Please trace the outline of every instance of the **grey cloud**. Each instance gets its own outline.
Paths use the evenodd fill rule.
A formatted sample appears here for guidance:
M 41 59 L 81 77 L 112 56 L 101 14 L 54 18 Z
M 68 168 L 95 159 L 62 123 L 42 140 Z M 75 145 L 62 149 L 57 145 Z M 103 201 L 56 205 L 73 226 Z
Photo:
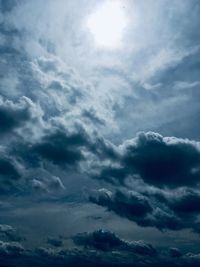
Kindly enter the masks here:
M 90 200 L 141 226 L 155 227 L 161 230 L 178 230 L 188 228 L 200 233 L 198 218 L 199 214 L 199 185 L 200 168 L 199 143 L 178 138 L 167 138 L 155 133 L 143 133 L 119 146 L 112 144 L 117 139 L 118 143 L 129 138 L 139 130 L 155 130 L 165 135 L 184 136 L 199 139 L 199 127 L 197 122 L 199 118 L 199 93 L 198 89 L 199 69 L 199 51 L 197 46 L 199 37 L 199 4 L 197 0 L 185 1 L 175 1 L 172 7 L 170 0 L 160 1 L 136 1 L 128 3 L 125 9 L 131 14 L 138 16 L 138 20 L 128 33 L 124 50 L 111 53 L 100 51 L 90 45 L 85 32 L 80 32 L 80 22 L 89 12 L 95 1 L 85 1 L 73 2 L 45 0 L 25 1 L 0 0 L 0 73 L 1 82 L 0 89 L 3 97 L 0 102 L 0 131 L 2 148 L 0 159 L 0 193 L 19 191 L 23 194 L 16 194 L 16 201 L 21 203 L 21 210 L 25 204 L 25 197 L 34 191 L 35 195 L 30 194 L 31 199 L 41 195 L 50 203 L 47 193 L 54 199 L 60 198 L 60 203 L 75 200 L 76 196 L 65 197 L 65 181 L 78 189 L 83 185 L 87 187 L 93 186 L 93 181 L 86 181 L 83 176 L 96 177 L 95 184 L 109 182 L 109 190 L 102 190 L 91 196 Z M 36 252 L 26 251 L 27 256 L 12 261 L 8 252 L 1 258 L 1 264 L 7 266 L 82 266 L 133 266 L 195 266 L 199 265 L 198 255 L 189 255 L 181 257 L 161 259 L 156 257 L 146 261 L 142 255 L 145 245 L 150 250 L 148 245 L 139 243 L 138 249 L 142 251 L 139 258 L 132 252 L 121 250 L 116 253 L 99 251 L 70 251 L 44 248 Z M 154 90 L 145 90 L 140 84 L 149 84 Z M 120 186 L 129 186 L 129 182 L 137 186 L 121 190 Z M 177 85 L 181 87 L 190 86 L 190 90 L 177 90 Z M 15 206 L 20 204 L 16 202 L 13 206 L 13 214 L 17 213 Z M 123 248 L 128 246 L 126 241 L 121 240 Z M 77 124 L 81 125 L 85 130 L 76 129 Z M 76 180 L 70 172 L 76 172 Z M 4 228 L 5 234 L 12 230 Z M 174 255 L 179 253 L 173 249 Z M 106 136 L 110 141 L 100 136 Z M 85 236 L 93 237 L 91 233 Z
M 21 255 L 24 251 L 24 249 L 22 245 L 20 243 L 16 242 L 8 242 L 0 241 L 0 255 L 7 255 L 13 257 Z
M 156 133 L 150 132 L 146 133 L 139 133 L 136 138 L 129 141 L 125 141 L 120 147 L 121 153 L 121 159 L 119 162 L 118 167 L 107 166 L 100 171 L 99 179 L 104 179 L 107 181 L 124 183 L 124 180 L 129 176 L 139 175 L 145 182 L 160 187 L 175 187 L 187 185 L 188 186 L 193 186 L 199 182 L 199 176 L 200 156 L 199 143 L 185 139 L 180 139 L 173 137 L 164 137 Z
M 198 218 L 199 212 L 199 191 L 197 191 L 186 189 L 178 189 L 173 192 L 162 191 L 156 192 L 148 188 L 142 190 L 136 187 L 138 192 L 126 189 L 121 190 L 117 189 L 114 193 L 106 189 L 101 189 L 90 193 L 89 198 L 90 201 L 98 205 L 105 207 L 110 211 L 114 212 L 120 216 L 135 222 L 139 225 L 145 227 L 155 227 L 161 230 L 169 229 L 170 230 L 179 230 L 187 228 L 191 229 L 196 232 L 199 232 Z
M 21 241 L 22 239 L 22 237 L 17 233 L 16 229 L 15 229 L 11 226 L 10 225 L 0 224 L 0 237 L 3 238 L 4 238 L 10 241 Z
M 90 109 L 88 110 L 84 110 L 82 114 L 83 116 L 84 117 L 88 119 L 90 121 L 95 124 L 104 125 L 105 125 L 105 124 L 104 120 L 103 120 L 98 117 L 99 116 L 95 114 L 95 110 L 94 109 Z
M 55 176 L 47 175 L 49 176 L 42 179 L 37 179 L 37 178 L 32 180 L 31 183 L 34 191 L 35 190 L 36 192 L 47 193 L 59 193 L 57 192 L 65 190 L 65 185 L 64 187 L 63 183 L 59 177 Z
M 166 229 L 177 230 L 182 228 L 181 221 L 176 218 L 172 213 L 168 213 L 163 211 L 159 208 L 154 209 L 152 204 L 148 198 L 138 193 L 131 191 L 119 191 L 119 190 L 114 193 L 104 189 L 102 189 L 90 195 L 89 200 L 94 203 L 105 207 L 109 210 L 114 212 L 122 217 L 128 218 L 130 220 L 135 222 L 139 225 L 145 227 L 149 226 L 153 226 L 162 229 Z
M 1 193 L 6 193 L 11 192 L 16 189 L 18 182 L 21 176 L 22 175 L 21 170 L 17 165 L 15 161 L 14 161 L 12 157 L 4 157 L 0 156 L 0 189 Z
M 32 153 L 34 153 L 38 155 L 38 156 L 42 158 L 50 161 L 57 165 L 61 166 L 71 166 L 75 165 L 79 162 L 84 159 L 84 157 L 81 151 L 81 147 L 85 146 L 88 142 L 85 136 L 81 133 L 68 135 L 64 132 L 62 131 L 58 131 L 50 135 L 45 136 L 42 141 L 37 144 L 34 144 L 32 148 Z
M 63 245 L 63 241 L 62 240 L 50 237 L 49 237 L 47 241 L 47 243 L 55 247 L 62 247 Z
M 104 251 L 98 248 L 96 248 L 96 243 L 92 243 L 95 247 L 86 250 L 76 249 L 50 248 L 40 247 L 35 250 L 32 250 L 24 248 L 18 243 L 12 243 L 0 242 L 0 254 L 1 266 L 10 266 L 14 267 L 21 266 L 36 266 L 59 266 L 63 267 L 67 265 L 79 267 L 84 266 L 92 267 L 94 264 L 98 267 L 119 266 L 129 267 L 133 266 L 140 267 L 152 266 L 157 267 L 161 266 L 168 267 L 166 266 L 178 267 L 199 267 L 199 254 L 187 253 L 182 255 L 181 257 L 167 254 L 165 250 L 160 248 L 158 252 L 149 244 L 142 242 L 129 242 L 119 239 L 121 246 L 117 246 L 118 251 L 113 251 L 113 247 L 110 247 L 111 250 Z M 105 243 L 112 240 L 112 238 L 115 244 L 118 239 L 113 233 L 105 232 L 105 236 L 101 240 L 101 233 L 99 237 L 99 242 L 105 245 Z M 90 233 L 86 233 L 82 235 L 83 239 L 87 242 Z M 170 250 L 179 251 L 177 248 L 170 248 Z M 90 239 L 93 240 L 91 232 Z M 98 232 L 94 232 L 96 235 Z
M 21 126 L 31 118 L 31 102 L 28 98 L 24 97 L 22 97 L 17 103 L 13 103 L 12 101 L 7 100 L 3 101 L 2 97 L 0 100 L 0 121 L 1 125 L 0 134 L 4 134 L 8 133 L 14 129 L 19 127 Z
M 3 13 L 10 12 L 12 9 L 16 4 L 16 0 L 8 0 L 4 1 L 6 0 L 1 0 L 0 3 L 0 9 L 2 12 Z
M 60 178 L 56 176 L 52 176 L 49 182 L 49 186 L 52 190 L 53 189 L 61 190 L 59 189 L 63 190 L 65 189 L 65 185 L 64 187 L 63 183 Z
M 98 204 L 104 206 L 108 207 L 109 210 L 113 210 L 114 211 L 123 217 L 125 216 L 126 217 L 132 220 L 139 220 L 145 218 L 146 215 L 152 211 L 152 208 L 148 200 L 149 199 L 145 197 L 140 194 L 133 191 L 122 191 L 118 190 L 115 194 L 105 189 L 100 189 L 96 195 L 91 195 L 89 199 L 93 202 Z
M 169 252 L 171 256 L 171 257 L 176 258 L 178 258 L 182 256 L 182 255 L 181 251 L 177 248 L 171 248 L 170 247 Z
M 39 191 L 44 192 L 48 192 L 48 188 L 43 181 L 41 181 L 37 179 L 33 179 L 32 182 L 32 186 L 34 190 L 38 192 Z
M 81 246 L 81 245 L 90 248 L 94 248 L 98 250 L 107 251 L 111 251 L 115 250 L 120 251 L 129 251 L 140 255 L 147 256 L 155 256 L 157 253 L 156 249 L 153 246 L 142 241 L 129 242 L 121 239 L 112 232 L 105 230 L 101 229 L 96 231 L 89 233 L 91 232 L 77 234 L 76 236 L 72 237 L 72 238 L 76 245 Z
M 178 214 L 188 216 L 186 215 L 190 214 L 190 216 L 200 213 L 200 191 L 197 190 L 187 189 L 188 188 L 180 190 L 174 194 L 169 195 L 168 198 L 165 198 L 166 202 L 167 200 L 167 205 L 172 209 Z

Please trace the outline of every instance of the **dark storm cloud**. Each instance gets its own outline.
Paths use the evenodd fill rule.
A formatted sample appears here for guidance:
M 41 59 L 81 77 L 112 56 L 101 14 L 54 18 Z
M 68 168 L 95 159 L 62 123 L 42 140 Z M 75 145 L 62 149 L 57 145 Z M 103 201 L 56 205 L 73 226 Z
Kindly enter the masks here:
M 17 184 L 21 176 L 21 171 L 17 165 L 16 162 L 14 162 L 13 158 L 9 157 L 4 157 L 0 156 L 0 192 L 4 194 L 5 193 L 11 192 L 16 189 Z
M 176 248 L 170 248 L 169 251 L 170 256 L 174 258 L 178 258 L 182 256 L 182 254 L 180 250 Z
M 89 200 L 114 212 L 119 215 L 135 222 L 139 225 L 145 227 L 149 226 L 158 228 L 160 230 L 168 229 L 173 230 L 177 230 L 189 228 L 196 232 L 199 232 L 198 216 L 200 212 L 200 193 L 198 188 L 200 173 L 200 156 L 199 143 L 194 141 L 172 137 L 164 137 L 156 133 L 149 132 L 147 133 L 139 133 L 136 138 L 126 141 L 116 149 L 118 157 L 112 163 L 98 166 L 100 171 L 96 178 L 111 183 L 117 190 L 113 193 L 106 189 L 102 189 L 97 192 L 90 195 Z M 117 188 L 120 185 L 128 187 L 132 181 L 134 190 L 126 189 L 121 190 Z M 144 182 L 139 187 L 142 180 Z M 197 189 L 192 189 L 197 186 Z
M 96 231 L 89 233 L 91 232 L 82 233 L 78 234 L 72 238 L 75 244 L 77 245 L 104 251 L 111 251 L 115 250 L 120 251 L 131 251 L 131 252 L 145 256 L 153 256 L 157 254 L 156 250 L 153 246 L 142 241 L 134 242 L 128 242 L 124 240 L 121 239 L 112 232 L 105 230 L 101 229 Z
M 109 191 L 105 189 L 100 189 L 98 192 L 98 196 L 94 195 L 94 198 L 91 194 L 90 199 L 90 200 L 95 203 L 108 207 L 109 210 L 113 210 L 114 211 L 123 217 L 125 216 L 126 217 L 132 220 L 139 220 L 143 218 L 145 218 L 146 215 L 152 211 L 152 208 L 147 198 L 135 192 L 118 191 L 117 190 L 115 194 L 113 194 Z
M 49 194 L 50 193 L 56 193 L 54 194 L 61 192 L 65 190 L 65 187 L 62 182 L 60 178 L 55 176 L 47 175 L 49 176 L 42 179 L 35 178 L 31 181 L 31 185 L 34 192 L 34 193 L 39 194 L 45 193 Z
M 72 238 L 75 244 L 79 246 L 91 247 L 100 250 L 117 250 L 124 246 L 122 239 L 121 241 L 114 233 L 107 231 L 101 230 L 101 229 L 91 233 L 81 233 L 76 235 Z
M 6 240 L 13 241 L 21 241 L 22 239 L 22 238 L 18 233 L 12 226 L 3 224 L 0 224 L 0 238 L 2 238 Z
M 36 144 L 33 145 L 32 149 L 33 153 L 35 153 L 38 155 L 42 158 L 50 161 L 57 165 L 63 166 L 67 166 L 65 165 L 71 166 L 75 165 L 79 162 L 84 159 L 84 157 L 81 151 L 81 147 L 85 146 L 87 144 L 87 140 L 84 136 L 80 134 L 76 134 L 68 135 L 64 132 L 58 131 L 57 132 L 45 137 L 40 143 Z
M 78 167 L 78 164 L 83 161 L 87 162 L 88 159 L 86 158 L 84 153 L 87 152 L 93 159 L 94 165 L 96 159 L 109 160 L 115 160 L 120 156 L 115 146 L 110 142 L 101 137 L 97 133 L 92 134 L 88 133 L 83 127 L 76 127 L 75 130 L 71 131 L 66 130 L 62 125 L 50 125 L 52 126 L 51 130 L 45 131 L 41 138 L 38 139 L 31 142 L 27 142 L 16 144 L 14 151 L 18 156 L 24 159 L 24 163 L 27 164 L 38 166 L 44 161 L 48 161 L 62 168 L 70 168 L 72 169 Z M 88 172 L 88 170 L 86 169 L 83 171 Z
M 187 214 L 190 214 L 190 216 L 200 213 L 200 191 L 197 190 L 187 189 L 188 188 L 180 190 L 176 193 L 168 196 L 163 196 L 166 203 L 172 210 L 178 214 L 187 216 Z
M 70 250 L 62 248 L 52 248 L 40 247 L 35 250 L 26 249 L 19 243 L 15 242 L 4 242 L 0 241 L 0 254 L 1 266 L 10 266 L 14 267 L 21 266 L 49 266 L 75 266 L 79 267 L 83 266 L 90 267 L 94 266 L 101 267 L 119 266 L 126 267 L 136 266 L 137 267 L 158 267 L 162 266 L 167 267 L 167 266 L 178 267 L 195 267 L 199 266 L 200 260 L 199 254 L 186 253 L 186 254 L 181 253 L 178 248 L 158 248 L 158 251 L 154 249 L 152 245 L 139 241 L 130 242 L 122 240 L 115 236 L 115 234 L 107 231 L 102 237 L 103 232 L 97 231 L 93 233 L 85 233 L 77 235 L 77 243 L 82 238 L 81 244 L 88 245 L 87 249 L 82 250 L 75 248 Z M 106 250 L 101 248 L 106 246 Z
M 31 102 L 28 98 L 24 97 L 23 97 L 16 103 L 13 102 L 8 100 L 3 101 L 3 99 L 0 99 L 0 134 L 6 134 L 13 130 L 14 129 L 24 125 L 23 124 L 27 121 L 30 120 L 31 116 Z
M 0 241 L 0 258 L 1 266 L 10 266 L 14 267 L 21 266 L 53 266 L 86 266 L 91 267 L 95 265 L 100 267 L 117 266 L 130 266 L 143 267 L 150 266 L 155 267 L 163 266 L 184 267 L 188 266 L 195 267 L 200 263 L 200 259 L 199 254 L 183 253 L 177 248 L 162 248 L 158 246 L 155 248 L 150 244 L 143 241 L 128 241 L 120 238 L 113 232 L 101 229 L 93 232 L 86 232 L 75 235 L 71 237 L 78 248 L 66 249 L 60 238 L 55 238 L 49 237 L 47 241 L 52 248 L 42 246 L 35 249 L 27 248 L 25 244 L 23 246 L 20 242 Z M 11 232 L 15 229 L 7 225 L 0 225 L 3 232 Z M 80 248 L 84 246 L 84 250 Z
M 164 137 L 156 133 L 149 132 L 147 133 L 139 133 L 136 138 L 129 141 L 125 141 L 121 146 L 121 160 L 118 167 L 107 166 L 101 170 L 99 178 L 102 179 L 123 183 L 128 176 L 134 175 L 138 175 L 147 183 L 160 187 L 166 187 L 193 186 L 199 182 L 200 168 L 200 156 L 199 143 L 192 141 L 180 139 L 173 137 Z
M 176 0 L 172 8 L 169 0 L 161 2 L 150 1 L 146 7 L 145 1 L 136 1 L 136 11 L 145 8 L 138 18 L 140 32 L 131 29 L 134 45 L 140 49 L 136 51 L 127 46 L 123 53 L 98 52 L 85 42 L 84 34 L 79 31 L 79 20 L 91 4 L 84 1 L 79 6 L 69 1 L 31 1 L 0 0 L 0 90 L 3 97 L 0 104 L 0 192 L 23 192 L 14 196 L 12 212 L 14 225 L 19 212 L 27 230 L 39 219 L 39 215 L 34 216 L 34 199 L 43 195 L 50 206 L 55 200 L 64 205 L 67 201 L 76 205 L 76 196 L 70 186 L 75 187 L 78 193 L 83 183 L 85 187 L 93 187 L 93 181 L 85 181 L 84 176 L 97 177 L 96 183 L 109 182 L 109 189 L 114 192 L 104 189 L 90 196 L 91 201 L 107 209 L 144 227 L 150 226 L 162 230 L 178 230 L 188 228 L 200 233 L 199 214 L 199 184 L 200 168 L 199 143 L 171 137 L 167 138 L 155 133 L 142 133 L 130 141 L 124 141 L 121 146 L 116 146 L 112 143 L 116 135 L 119 142 L 133 137 L 136 131 L 162 129 L 164 135 L 193 137 L 198 140 L 199 88 L 199 52 L 193 42 L 198 40 L 199 3 L 195 0 L 187 3 Z M 10 226 L 0 225 L 0 237 L 9 239 L 0 243 L 0 265 L 8 267 L 22 266 L 94 266 L 98 267 L 123 266 L 157 267 L 164 266 L 199 266 L 199 254 L 182 255 L 178 249 L 174 248 L 167 250 L 166 255 L 158 256 L 152 246 L 144 242 L 129 242 L 118 237 L 114 233 L 98 231 L 76 236 L 85 248 L 66 250 L 65 245 L 60 248 L 59 238 L 49 238 L 48 243 L 52 248 L 41 248 L 35 251 L 24 249 L 21 244 L 12 241 L 19 241 Z M 30 215 L 26 223 L 23 214 L 26 201 L 30 197 Z M 49 227 L 42 229 L 42 225 L 37 229 L 31 229 L 31 235 L 45 234 Z M 101 70 L 97 73 L 94 68 L 104 65 L 105 58 L 105 71 Z M 46 217 L 44 223 L 53 224 L 55 231 L 58 227 Z M 121 190 L 120 186 L 127 186 L 133 182 L 132 187 Z M 119 230 L 123 224 L 125 220 L 119 220 Z M 5 213 L 5 219 L 10 220 L 9 213 Z M 156 16 L 162 22 L 157 26 Z M 120 66 L 119 71 L 114 69 L 113 65 Z M 72 196 L 65 195 L 65 188 Z M 136 82 L 131 76 L 139 76 Z M 77 180 L 70 172 L 76 172 Z M 14 206 L 20 205 L 20 213 Z M 51 212 L 56 212 L 52 204 Z M 78 213 L 83 212 L 78 205 Z M 104 133 L 110 141 L 103 138 Z M 131 44 L 132 38 L 126 43 Z M 143 180 L 142 186 L 137 185 Z M 6 200 L 9 202 L 13 195 Z M 46 213 L 45 206 L 41 207 Z M 22 179 L 24 184 L 19 184 Z
M 49 237 L 47 241 L 47 243 L 55 247 L 62 247 L 63 245 L 63 241 L 59 239 L 55 238 Z
M 24 251 L 24 249 L 22 245 L 20 243 L 16 242 L 8 242 L 0 241 L 0 255 L 3 256 L 8 256 L 13 257 L 21 255 Z
M 146 187 L 146 190 L 139 192 L 141 189 L 138 188 L 138 192 L 126 189 L 121 190 L 117 190 L 113 193 L 106 189 L 102 189 L 92 192 L 89 197 L 90 201 L 101 206 L 105 207 L 110 211 L 112 211 L 119 215 L 137 223 L 139 225 L 145 227 L 149 226 L 158 228 L 160 230 L 168 229 L 171 230 L 179 230 L 187 228 L 191 229 L 196 232 L 199 232 L 198 216 L 199 214 L 199 200 L 200 192 L 188 189 L 179 189 L 172 192 L 162 191 L 156 192 L 150 188 Z
M 178 230 L 182 228 L 182 223 L 173 213 L 164 211 L 159 208 L 154 209 L 152 204 L 148 198 L 138 193 L 131 191 L 117 191 L 114 194 L 106 189 L 102 189 L 90 196 L 89 200 L 94 203 L 105 207 L 119 215 L 137 223 L 139 225 L 145 227 L 149 226 L 156 227 L 161 230 L 164 229 Z
M 1 176 L 5 176 L 11 179 L 15 179 L 14 180 L 19 178 L 20 176 L 20 175 L 16 167 L 12 162 L 11 164 L 12 160 L 13 159 L 6 158 L 2 158 L 1 156 L 0 161 L 0 174 Z

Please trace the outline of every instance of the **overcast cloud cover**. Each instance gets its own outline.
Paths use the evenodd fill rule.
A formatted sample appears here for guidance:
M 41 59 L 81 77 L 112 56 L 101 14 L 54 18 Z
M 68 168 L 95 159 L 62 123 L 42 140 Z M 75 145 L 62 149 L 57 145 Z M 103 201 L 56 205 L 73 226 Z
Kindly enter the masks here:
M 96 46 L 92 35 L 86 26 L 86 20 L 89 15 L 109 0 L 100 1 L 94 0 L 0 0 L 0 213 L 0 267 L 31 266 L 123 266 L 187 266 L 200 266 L 200 128 L 199 124 L 200 112 L 200 18 L 200 2 L 196 0 L 126 0 L 120 2 L 129 22 L 123 36 L 123 46 L 119 49 L 107 50 Z

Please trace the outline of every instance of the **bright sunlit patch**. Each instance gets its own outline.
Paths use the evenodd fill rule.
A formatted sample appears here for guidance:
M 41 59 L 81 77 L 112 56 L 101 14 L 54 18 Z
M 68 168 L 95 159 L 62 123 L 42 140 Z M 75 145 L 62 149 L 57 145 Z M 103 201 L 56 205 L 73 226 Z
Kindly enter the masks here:
M 127 24 L 127 19 L 122 2 L 117 0 L 109 0 L 100 5 L 98 9 L 96 10 L 88 17 L 87 22 L 87 26 L 92 34 L 94 38 L 96 45 L 100 47 L 109 48 L 111 49 L 121 47 L 122 43 L 123 32 Z

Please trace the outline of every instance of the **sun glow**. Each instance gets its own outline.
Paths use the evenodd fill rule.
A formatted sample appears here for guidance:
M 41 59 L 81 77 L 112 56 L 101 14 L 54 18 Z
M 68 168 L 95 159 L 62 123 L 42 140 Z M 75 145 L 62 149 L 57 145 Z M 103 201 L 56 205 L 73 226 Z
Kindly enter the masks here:
M 98 47 L 114 49 L 112 48 L 118 48 L 122 46 L 122 39 L 124 30 L 127 25 L 127 18 L 125 13 L 124 8 L 121 2 L 116 0 L 110 0 L 105 2 L 101 5 L 90 15 L 89 16 L 87 20 L 87 26 L 89 30 L 92 34 L 95 42 Z

